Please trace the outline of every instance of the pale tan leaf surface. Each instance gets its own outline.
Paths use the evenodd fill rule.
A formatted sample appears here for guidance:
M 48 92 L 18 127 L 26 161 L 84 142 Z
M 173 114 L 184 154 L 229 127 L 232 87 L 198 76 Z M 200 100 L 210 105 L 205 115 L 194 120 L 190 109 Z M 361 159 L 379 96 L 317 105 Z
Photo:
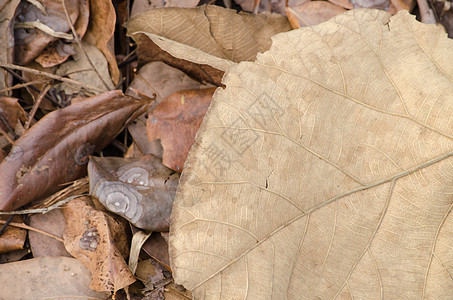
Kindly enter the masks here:
M 216 6 L 202 6 L 195 8 L 168 8 L 148 10 L 131 19 L 126 25 L 129 34 L 135 38 L 138 33 L 146 34 L 155 44 L 175 57 L 201 64 L 206 64 L 223 71 L 236 62 L 255 59 L 257 53 L 267 50 L 271 44 L 270 37 L 277 33 L 287 31 L 291 28 L 286 18 L 280 15 L 272 15 L 268 14 L 254 15 L 242 13 L 238 14 L 233 10 L 226 9 Z
M 453 102 L 450 96 L 453 92 L 453 43 L 437 26 L 420 24 L 405 11 L 393 16 L 379 10 L 353 10 L 315 27 L 296 30 L 274 36 L 271 50 L 257 57 L 257 62 L 243 62 L 231 68 L 224 77 L 226 88 L 217 90 L 185 165 L 172 215 L 169 249 L 175 282 L 193 290 L 195 298 L 250 299 L 382 299 L 449 299 L 453 293 L 453 219 L 451 213 L 453 198 Z
M 18 299 L 106 299 L 110 293 L 94 291 L 89 288 L 90 272 L 82 263 L 73 258 L 65 257 L 40 257 L 21 261 L 0 265 L 0 279 L 3 287 L 0 291 L 0 298 L 13 300 Z

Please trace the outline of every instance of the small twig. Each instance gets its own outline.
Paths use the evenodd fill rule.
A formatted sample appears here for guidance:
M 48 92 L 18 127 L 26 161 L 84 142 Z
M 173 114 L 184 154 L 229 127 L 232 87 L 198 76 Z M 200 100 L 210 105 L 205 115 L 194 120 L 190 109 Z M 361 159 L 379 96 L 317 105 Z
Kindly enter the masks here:
M 64 243 L 64 240 L 52 234 L 36 228 L 29 226 L 28 225 L 14 222 L 11 222 L 7 225 L 33 231 L 47 236 L 55 239 L 63 243 Z M 8 222 L 0 219 L 0 224 L 4 224 Z
M 66 17 L 72 33 L 76 41 L 84 55 L 86 59 L 87 59 L 93 70 L 101 81 L 106 89 L 109 90 L 111 89 L 109 87 L 97 70 L 86 52 L 82 45 L 80 38 L 77 33 L 72 23 L 72 21 L 67 10 L 66 3 L 65 5 L 65 0 L 61 0 Z
M 46 213 L 63 205 L 69 202 L 74 199 L 81 197 L 88 196 L 88 195 L 83 194 L 85 195 L 78 195 L 69 197 L 58 202 L 48 207 L 42 208 L 30 209 L 15 211 L 0 212 L 0 215 L 14 215 L 27 214 L 31 214 L 42 213 L 42 214 Z
M 30 86 L 32 86 L 35 84 L 47 83 L 50 80 L 46 79 L 39 79 L 41 80 L 36 80 L 23 83 L 14 85 L 14 86 L 2 89 L 1 91 L 0 89 L 0 94 L 3 93 L 13 90 L 18 89 L 32 85 Z
M 32 109 L 30 113 L 27 121 L 24 127 L 25 130 L 27 130 L 30 126 L 33 119 L 36 113 L 36 112 L 45 96 L 50 89 L 51 87 L 50 83 L 49 85 L 46 85 L 45 87 L 40 93 L 34 104 Z
M 435 19 L 433 11 L 429 6 L 426 0 L 417 0 L 417 3 L 419 8 L 421 19 L 422 22 L 426 24 L 436 24 L 436 19 Z
M 0 67 L 18 70 L 21 71 L 27 72 L 38 75 L 43 76 L 74 85 L 81 87 L 87 90 L 90 90 L 95 92 L 102 93 L 106 91 L 101 89 L 100 89 L 71 79 L 60 76 L 46 72 L 41 71 L 30 68 L 20 66 L 12 64 L 0 62 Z

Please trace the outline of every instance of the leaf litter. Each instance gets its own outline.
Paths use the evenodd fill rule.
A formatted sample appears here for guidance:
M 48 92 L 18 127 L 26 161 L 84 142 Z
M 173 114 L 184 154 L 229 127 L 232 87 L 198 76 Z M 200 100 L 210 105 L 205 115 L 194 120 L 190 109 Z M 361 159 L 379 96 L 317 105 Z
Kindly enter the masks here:
M 112 293 L 114 298 L 136 296 L 147 299 L 175 299 L 203 298 L 217 290 L 218 277 L 222 277 L 222 299 L 236 296 L 288 298 L 374 295 L 420 296 L 440 298 L 451 294 L 450 281 L 441 266 L 448 268 L 448 242 L 450 202 L 442 195 L 449 192 L 443 183 L 448 181 L 447 158 L 437 154 L 449 148 L 449 122 L 443 116 L 452 106 L 429 80 L 437 74 L 420 66 L 420 47 L 446 77 L 451 73 L 440 51 L 450 49 L 440 30 L 427 29 L 401 13 L 394 18 L 379 11 L 355 11 L 335 17 L 335 26 L 323 22 L 347 9 L 363 7 L 378 8 L 393 14 L 402 9 L 413 10 L 414 1 L 258 1 L 224 1 L 226 7 L 255 13 L 250 14 L 190 1 L 151 1 L 152 9 L 138 13 L 141 0 L 134 1 L 132 18 L 126 1 L 95 0 L 89 1 L 66 0 L 62 1 L 9 1 L 0 7 L 2 38 L 0 61 L 0 135 L 0 203 L 3 210 L 20 209 L 25 218 L 18 218 L 7 227 L 29 231 L 30 250 L 21 238 L 14 251 L 0 255 L 2 263 L 27 257 L 19 264 L 3 264 L 10 279 L 22 275 L 21 266 L 39 272 L 47 265 L 63 270 L 60 277 L 42 277 L 41 289 L 12 283 L 0 296 L 35 293 L 30 297 L 59 297 L 67 280 L 63 273 L 78 267 L 55 255 L 72 255 L 84 263 L 83 287 L 72 296 L 91 296 L 92 289 Z M 430 263 L 422 272 L 411 269 L 394 284 L 385 270 L 405 270 L 404 259 L 394 261 L 386 254 L 392 246 L 392 256 L 401 254 Z M 448 7 L 438 5 L 432 10 L 418 2 L 421 19 L 442 22 L 449 32 Z M 138 49 L 132 50 L 124 34 L 114 25 L 126 22 L 127 33 L 135 40 Z M 148 237 L 128 250 L 129 223 L 135 235 Z M 139 206 L 124 201 L 128 192 L 136 196 Z M 129 256 L 138 266 L 135 275 L 125 262 Z M 246 293 L 242 290 L 244 263 L 248 273 Z M 366 116 L 364 106 L 384 115 Z M 431 189 L 439 201 L 433 205 L 427 189 Z M 172 276 L 194 294 L 171 282 Z M 430 212 L 430 218 L 415 209 L 414 205 Z M 411 121 L 416 122 L 414 129 L 404 137 Z M 436 228 L 437 243 L 428 244 Z M 365 77 L 356 66 L 368 66 Z M 176 202 L 171 223 L 170 214 L 176 192 Z M 419 92 L 425 95 L 424 101 L 416 101 Z M 398 204 L 408 214 L 398 215 Z M 36 278 L 33 272 L 26 275 L 27 281 Z M 175 192 L 183 169 L 181 188 Z M 397 36 L 399 42 L 394 42 L 387 31 Z M 15 241 L 4 234 L 0 241 Z M 323 23 L 300 31 L 290 30 Z M 84 179 L 89 164 L 91 177 Z M 54 260 L 38 259 L 53 254 Z M 373 207 L 364 199 L 375 199 Z M 344 271 L 353 266 L 345 279 Z M 263 278 L 271 269 L 273 276 Z M 382 80 L 382 68 L 388 71 Z M 398 253 L 399 247 L 410 249 Z M 417 276 L 425 274 L 423 283 Z M 116 188 L 105 188 L 111 182 Z

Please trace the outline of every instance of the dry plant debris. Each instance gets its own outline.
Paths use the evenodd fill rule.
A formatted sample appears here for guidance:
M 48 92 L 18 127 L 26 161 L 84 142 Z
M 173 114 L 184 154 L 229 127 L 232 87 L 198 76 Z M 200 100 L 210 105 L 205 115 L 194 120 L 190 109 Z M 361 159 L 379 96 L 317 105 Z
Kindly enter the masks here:
M 451 116 L 452 42 L 446 38 L 441 25 L 422 25 L 402 9 L 411 11 L 423 22 L 442 24 L 452 37 L 451 3 L 441 0 L 338 0 L 320 1 L 298 0 L 226 0 L 213 3 L 195 0 L 0 0 L 0 209 L 0 279 L 5 288 L 0 290 L 1 299 L 81 297 L 103 299 L 277 298 L 450 298 L 453 293 L 451 235 Z

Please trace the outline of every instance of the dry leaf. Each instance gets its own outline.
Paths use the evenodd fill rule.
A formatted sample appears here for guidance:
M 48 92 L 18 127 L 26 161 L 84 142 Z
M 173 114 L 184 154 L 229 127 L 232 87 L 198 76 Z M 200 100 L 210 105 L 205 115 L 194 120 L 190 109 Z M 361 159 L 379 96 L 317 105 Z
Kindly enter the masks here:
M 7 63 L 12 63 L 14 58 L 14 38 L 13 29 L 11 25 L 11 19 L 12 21 L 17 7 L 21 0 L 0 0 L 0 20 L 2 20 L 0 23 L 0 34 L 1 38 L 0 43 L 0 62 Z M 0 71 L 0 91 L 12 85 L 12 76 L 5 69 L 1 68 Z M 2 95 L 11 96 L 11 92 L 7 92 Z
M 41 257 L 22 261 L 0 265 L 0 280 L 2 283 L 2 289 L 0 289 L 0 298 L 3 299 L 100 299 L 105 299 L 111 294 L 109 293 L 92 291 L 89 287 L 90 273 L 80 262 L 73 258 L 65 257 Z
M 224 71 L 235 62 L 246 60 L 254 60 L 258 52 L 266 51 L 271 45 L 270 37 L 277 33 L 290 30 L 291 28 L 286 18 L 280 15 L 271 15 L 267 14 L 257 15 L 252 15 L 244 13 L 237 14 L 234 10 L 225 9 L 220 7 L 204 5 L 196 8 L 173 8 L 155 9 L 143 12 L 130 20 L 126 25 L 129 35 L 136 39 L 139 47 L 139 55 L 146 56 L 147 49 L 141 46 L 144 38 L 140 36 L 140 32 L 144 34 L 162 49 L 174 57 L 198 64 L 210 66 L 217 70 Z M 184 65 L 175 66 L 173 62 L 172 66 L 179 67 L 184 71 Z M 207 78 L 202 78 L 208 82 L 215 83 Z
M 66 250 L 63 243 L 53 238 L 31 230 L 29 232 L 29 243 L 34 257 L 47 256 L 67 256 L 72 257 Z M 56 236 L 62 238 L 65 227 L 65 219 L 61 209 L 55 209 L 43 214 L 34 214 L 30 216 L 30 226 L 39 229 Z
M 19 121 L 24 124 L 26 120 L 25 112 L 19 103 L 17 98 L 5 97 L 0 97 L 0 127 L 3 131 L 10 134 L 12 129 L 13 133 L 16 126 Z
M 172 213 L 169 250 L 175 282 L 193 290 L 195 298 L 249 299 L 449 299 L 453 293 L 452 269 L 453 205 L 453 102 L 451 98 L 453 91 L 453 43 L 439 27 L 419 23 L 405 10 L 392 17 L 382 10 L 352 10 L 320 25 L 274 36 L 272 49 L 258 57 L 256 62 L 243 62 L 229 69 L 224 78 L 225 89 L 218 89 L 186 162 Z
M 79 46 L 74 46 L 75 53 L 72 57 L 73 59 L 60 65 L 56 71 L 56 74 L 75 80 L 79 82 L 99 88 L 101 90 L 114 90 L 114 85 L 109 75 L 108 64 L 104 55 L 94 46 L 88 43 L 82 41 L 82 46 L 96 70 L 96 73 L 93 69 L 87 58 Z M 68 95 L 81 93 L 83 90 L 80 86 L 76 86 L 63 82 L 56 85 L 57 90 L 62 90 Z M 107 86 L 105 86 L 103 82 L 105 82 Z M 102 81 L 99 78 L 101 75 Z
M 147 127 L 148 136 L 149 140 L 160 138 L 164 149 L 163 160 L 164 165 L 178 172 L 182 172 L 183 166 L 190 148 L 193 144 L 195 135 L 209 106 L 212 96 L 215 92 L 215 88 L 208 89 L 184 90 L 174 93 L 162 101 L 148 116 Z
M 89 155 L 104 148 L 118 133 L 122 131 L 129 121 L 144 112 L 147 108 L 147 101 L 135 99 L 124 95 L 119 91 L 111 91 L 89 98 L 48 114 L 33 126 L 22 136 L 15 143 L 9 154 L 0 164 L 0 210 L 13 210 L 35 199 L 51 194 L 59 189 L 59 185 L 76 179 L 85 175 Z
M 30 2 L 22 1 L 18 6 L 16 14 L 14 35 L 15 41 L 15 63 L 23 65 L 30 63 L 33 59 L 39 55 L 44 48 L 51 42 L 60 39 L 55 34 L 64 34 L 70 30 L 66 15 L 61 1 L 49 0 L 40 0 L 40 3 L 45 7 L 45 11 L 41 11 L 41 9 Z M 77 19 L 79 15 L 79 0 L 66 0 L 65 2 L 68 13 L 73 24 Z M 32 22 L 36 23 L 30 27 L 24 27 L 19 25 L 31 24 Z M 49 29 L 45 33 L 42 27 L 39 29 L 38 25 L 44 26 Z M 72 34 L 67 36 L 71 38 Z M 48 33 L 52 32 L 53 36 Z
M 115 9 L 111 0 L 90 0 L 90 20 L 87 32 L 84 37 L 84 40 L 94 45 L 102 52 L 109 64 L 110 77 L 115 85 L 119 82 L 120 75 L 114 53 L 114 48 L 113 44 L 116 18 Z
M 170 220 L 170 216 L 174 197 L 179 180 L 179 175 L 162 165 L 161 161 L 152 156 L 144 156 L 138 159 L 128 159 L 113 157 L 103 158 L 91 157 L 88 167 L 88 171 L 90 180 L 90 194 L 98 198 L 101 203 L 110 211 L 119 215 L 126 219 L 136 226 L 143 229 L 153 231 L 168 231 Z
M 24 244 L 27 236 L 27 231 L 23 229 L 16 227 L 12 226 L 8 226 L 0 237 L 0 253 L 5 253 L 18 250 L 23 249 Z M 16 216 L 11 221 L 17 223 L 23 223 L 22 217 Z M 1 220 L 5 221 L 9 218 L 5 217 L 2 217 Z M 0 229 L 5 225 L 2 223 L 0 223 Z
M 341 7 L 326 1 L 308 1 L 293 7 L 292 10 L 287 10 L 287 14 L 290 13 L 294 13 L 297 20 L 300 26 L 311 26 L 319 24 L 328 20 L 337 15 L 347 11 Z
M 64 215 L 66 219 L 66 226 L 64 234 L 64 240 L 65 246 L 69 253 L 75 257 L 80 261 L 91 271 L 92 277 L 90 288 L 99 291 L 116 291 L 133 283 L 135 279 L 123 258 L 128 253 L 127 249 L 118 245 L 118 240 L 122 240 L 120 245 L 127 245 L 126 225 L 117 221 L 111 216 L 104 212 L 99 211 L 93 208 L 89 197 L 75 199 L 68 203 L 63 210 Z

